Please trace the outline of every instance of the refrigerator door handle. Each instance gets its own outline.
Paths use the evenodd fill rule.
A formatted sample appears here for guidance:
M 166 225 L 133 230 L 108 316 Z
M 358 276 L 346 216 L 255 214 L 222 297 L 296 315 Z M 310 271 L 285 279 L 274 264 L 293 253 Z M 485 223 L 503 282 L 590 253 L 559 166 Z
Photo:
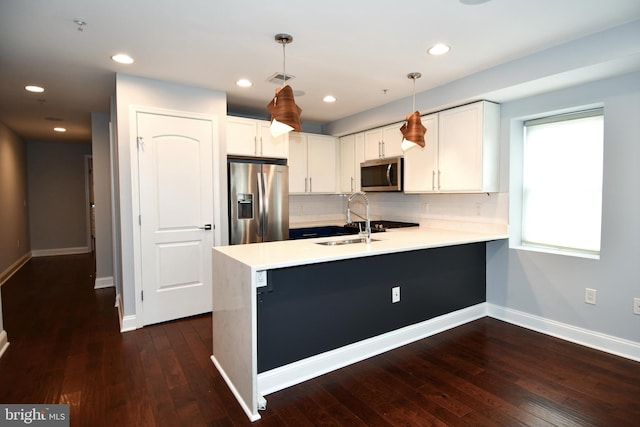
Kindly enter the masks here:
M 261 172 L 257 173 L 258 187 L 258 207 L 259 211 L 258 216 L 258 221 L 259 235 L 263 236 L 264 232 L 263 228 L 264 220 L 264 174 Z

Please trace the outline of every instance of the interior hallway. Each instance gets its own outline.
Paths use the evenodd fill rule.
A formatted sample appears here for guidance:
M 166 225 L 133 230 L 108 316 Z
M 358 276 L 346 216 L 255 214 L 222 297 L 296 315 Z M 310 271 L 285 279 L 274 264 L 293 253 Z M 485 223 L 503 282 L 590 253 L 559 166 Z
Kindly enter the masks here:
M 221 426 L 242 425 L 299 426 L 310 425 L 363 426 L 431 425 L 472 426 L 554 425 L 573 426 L 635 426 L 640 418 L 640 363 L 595 351 L 488 318 L 484 318 L 267 396 L 268 408 L 259 422 L 250 423 L 210 361 L 211 347 L 211 315 L 205 315 L 147 327 L 120 334 L 113 289 L 92 290 L 92 255 L 66 256 L 34 258 L 1 287 L 5 325 L 11 345 L 0 361 L 0 403 L 69 403 L 71 426 Z

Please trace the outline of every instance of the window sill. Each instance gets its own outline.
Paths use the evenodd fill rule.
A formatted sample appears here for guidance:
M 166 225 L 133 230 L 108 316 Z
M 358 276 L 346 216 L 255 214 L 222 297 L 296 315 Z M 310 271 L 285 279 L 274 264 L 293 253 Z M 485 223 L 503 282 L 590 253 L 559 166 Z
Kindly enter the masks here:
M 519 244 L 514 245 L 510 245 L 510 249 L 512 249 L 528 251 L 544 253 L 556 255 L 570 256 L 574 257 L 598 260 L 600 259 L 600 253 L 586 252 L 581 251 L 572 249 L 568 249 L 549 247 L 527 245 Z

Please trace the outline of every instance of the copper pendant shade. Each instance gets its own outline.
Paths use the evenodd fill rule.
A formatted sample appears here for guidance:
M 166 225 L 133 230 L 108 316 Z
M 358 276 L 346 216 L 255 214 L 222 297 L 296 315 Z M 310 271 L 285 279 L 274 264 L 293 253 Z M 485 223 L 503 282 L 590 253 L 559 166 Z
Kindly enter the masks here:
M 283 33 L 275 35 L 275 41 L 283 45 L 283 87 L 276 89 L 275 95 L 267 107 L 271 115 L 271 122 L 270 131 L 273 137 L 278 137 L 287 133 L 293 130 L 297 131 L 301 131 L 300 117 L 301 109 L 296 105 L 292 88 L 286 84 L 287 77 L 285 67 L 286 63 L 285 56 L 285 46 L 293 41 L 293 36 Z
M 427 130 L 421 123 L 420 113 L 416 110 L 415 112 L 408 114 L 405 122 L 400 129 L 402 133 L 405 140 L 410 142 L 421 147 L 425 147 L 425 141 L 424 137 Z
M 405 123 L 402 126 L 400 130 L 403 135 L 403 139 L 401 147 L 403 151 L 406 151 L 417 146 L 424 148 L 425 146 L 425 141 L 424 137 L 427 130 L 422 124 L 419 111 L 415 111 L 415 80 L 421 77 L 421 73 L 414 72 L 408 74 L 406 77 L 413 80 L 413 108 L 414 112 L 407 114 Z
M 276 94 L 267 107 L 271 115 L 272 127 L 275 127 L 271 133 L 278 132 L 276 129 L 283 128 L 284 132 L 280 131 L 278 136 L 292 130 L 301 131 L 300 117 L 301 109 L 296 105 L 292 88 L 288 85 L 286 85 L 282 88 L 276 89 Z M 288 130 L 285 126 L 289 127 Z

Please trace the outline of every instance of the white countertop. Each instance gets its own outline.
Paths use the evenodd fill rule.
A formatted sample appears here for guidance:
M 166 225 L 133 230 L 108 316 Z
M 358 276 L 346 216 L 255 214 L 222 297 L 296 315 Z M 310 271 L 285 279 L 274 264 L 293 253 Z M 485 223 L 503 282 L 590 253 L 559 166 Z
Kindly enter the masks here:
M 427 228 L 421 227 L 409 227 L 388 230 L 384 232 L 372 234 L 372 239 L 377 239 L 369 244 L 359 243 L 331 246 L 320 245 L 315 243 L 324 241 L 341 240 L 357 237 L 357 235 L 294 240 L 215 247 L 213 249 L 239 261 L 256 271 L 310 264 L 376 255 L 479 242 L 508 238 L 507 234 L 469 232 Z

